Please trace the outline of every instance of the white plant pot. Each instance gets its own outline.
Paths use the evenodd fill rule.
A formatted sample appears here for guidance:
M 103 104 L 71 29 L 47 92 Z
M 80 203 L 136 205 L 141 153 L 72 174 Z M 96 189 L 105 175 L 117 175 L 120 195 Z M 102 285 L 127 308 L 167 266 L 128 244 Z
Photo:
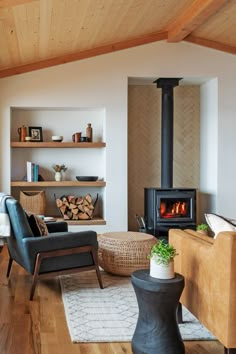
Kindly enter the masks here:
M 150 276 L 155 278 L 162 279 L 171 279 L 175 277 L 174 270 L 174 261 L 172 260 L 168 265 L 158 264 L 157 263 L 156 258 L 154 255 L 150 260 Z

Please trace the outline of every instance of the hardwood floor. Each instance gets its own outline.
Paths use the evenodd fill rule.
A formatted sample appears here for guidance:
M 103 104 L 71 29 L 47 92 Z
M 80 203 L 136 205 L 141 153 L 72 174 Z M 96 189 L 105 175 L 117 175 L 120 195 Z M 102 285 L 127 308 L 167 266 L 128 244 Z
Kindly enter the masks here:
M 31 278 L 24 270 L 13 262 L 12 270 L 10 280 L 7 280 L 6 275 L 8 256 L 5 246 L 0 254 L 0 354 L 114 354 L 122 354 L 120 353 L 132 354 L 131 343 L 116 343 L 74 344 L 71 342 L 67 328 L 61 297 L 59 282 L 56 278 L 50 280 L 40 281 L 36 289 L 34 301 L 29 301 Z M 217 341 L 194 341 L 185 343 L 186 354 L 224 354 L 223 346 Z

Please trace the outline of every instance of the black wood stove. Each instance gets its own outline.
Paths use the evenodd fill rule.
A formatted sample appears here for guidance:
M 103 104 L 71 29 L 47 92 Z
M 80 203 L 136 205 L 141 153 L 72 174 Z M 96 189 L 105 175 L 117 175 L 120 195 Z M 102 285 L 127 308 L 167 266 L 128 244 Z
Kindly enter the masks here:
M 192 229 L 196 229 L 196 189 L 178 188 L 171 188 L 167 189 L 157 188 L 145 188 L 145 215 L 147 232 L 156 236 L 167 236 L 169 228 L 179 228 L 183 229 L 187 228 Z
M 167 236 L 169 228 L 185 228 L 196 229 L 196 189 L 182 188 L 173 188 L 173 88 L 179 84 L 180 78 L 160 78 L 153 82 L 157 84 L 157 88 L 162 88 L 162 111 L 161 134 L 161 188 L 144 188 L 144 194 L 145 206 L 144 204 L 146 225 L 147 232 L 156 236 Z

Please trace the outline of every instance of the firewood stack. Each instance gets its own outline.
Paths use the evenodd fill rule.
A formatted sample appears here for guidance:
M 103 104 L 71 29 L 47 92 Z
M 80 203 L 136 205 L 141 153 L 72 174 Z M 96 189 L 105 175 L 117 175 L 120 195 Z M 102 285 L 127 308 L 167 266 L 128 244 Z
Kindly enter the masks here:
M 88 194 L 84 197 L 68 196 L 63 196 L 60 198 L 56 198 L 56 204 L 64 218 L 64 220 L 85 220 L 92 219 L 93 217 L 94 210 L 97 199 L 96 200 L 94 204 L 90 194 Z

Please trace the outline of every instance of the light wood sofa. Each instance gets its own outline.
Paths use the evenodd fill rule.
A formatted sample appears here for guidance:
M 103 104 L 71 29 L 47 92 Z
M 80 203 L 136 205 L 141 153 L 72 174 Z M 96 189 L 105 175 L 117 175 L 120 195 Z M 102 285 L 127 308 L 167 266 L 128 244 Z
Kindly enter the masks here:
M 169 242 L 176 248 L 179 255 L 175 259 L 175 272 L 182 274 L 185 278 L 185 286 L 180 301 L 192 314 L 196 316 L 201 323 L 225 346 L 225 354 L 236 354 L 236 232 L 222 232 L 214 239 L 191 230 L 183 230 L 171 229 L 169 232 Z

